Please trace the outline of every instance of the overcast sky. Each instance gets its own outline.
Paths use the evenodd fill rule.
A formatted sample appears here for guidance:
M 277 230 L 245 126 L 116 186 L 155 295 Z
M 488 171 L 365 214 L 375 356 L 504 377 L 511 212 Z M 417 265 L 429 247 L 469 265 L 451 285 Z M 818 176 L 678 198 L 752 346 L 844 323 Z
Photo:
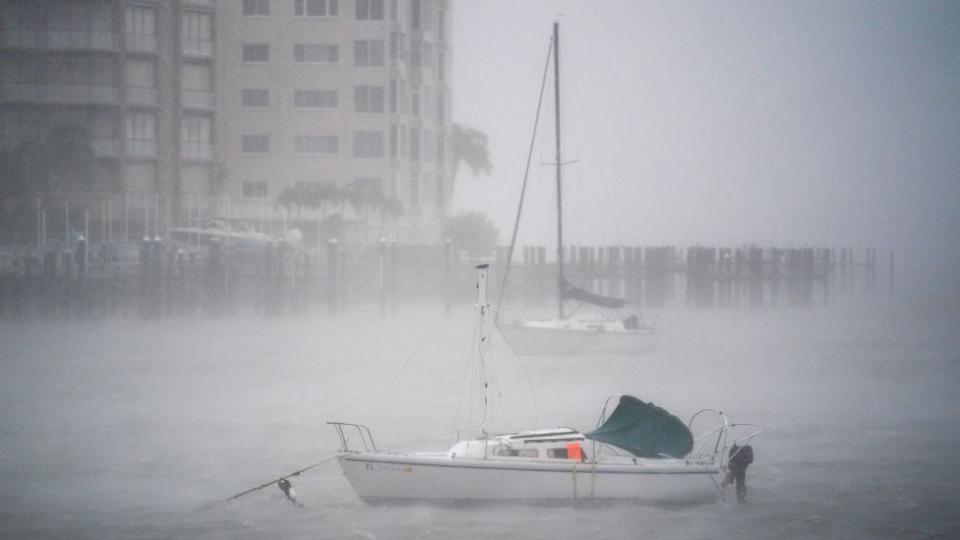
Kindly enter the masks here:
M 757 243 L 872 246 L 934 260 L 960 260 L 960 2 L 691 2 L 458 0 L 454 10 L 454 120 L 488 133 L 494 166 L 492 178 L 473 178 L 467 169 L 458 175 L 457 207 L 486 211 L 501 229 L 501 241 L 507 241 L 522 177 L 553 20 L 560 20 L 564 160 L 578 160 L 565 168 L 565 223 L 571 242 L 713 244 Z M 553 243 L 553 169 L 539 163 L 553 160 L 552 95 L 548 97 L 531 176 L 531 206 L 524 216 L 523 239 Z

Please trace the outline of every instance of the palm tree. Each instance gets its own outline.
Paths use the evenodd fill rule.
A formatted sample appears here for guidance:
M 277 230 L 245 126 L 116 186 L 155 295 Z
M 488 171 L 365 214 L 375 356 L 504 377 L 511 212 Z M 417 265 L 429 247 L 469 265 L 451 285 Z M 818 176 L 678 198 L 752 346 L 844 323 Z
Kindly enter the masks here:
M 362 217 L 363 221 L 364 237 L 365 243 L 368 242 L 369 214 L 369 210 L 377 210 L 383 207 L 385 199 L 380 185 L 375 183 L 359 182 L 355 180 L 348 185 L 345 190 L 345 199 Z
M 95 156 L 89 142 L 91 138 L 88 131 L 81 126 L 73 124 L 58 124 L 51 127 L 42 139 L 22 139 L 16 146 L 0 154 L 0 193 L 4 202 L 0 210 L 0 221 L 3 229 L 22 232 L 29 229 L 34 220 L 29 216 L 34 198 L 38 198 L 44 207 L 48 207 L 53 203 L 54 195 L 59 192 L 65 196 L 71 191 L 91 189 L 95 177 L 94 170 Z
M 461 164 L 465 163 L 474 175 L 490 175 L 492 168 L 488 147 L 487 135 L 481 131 L 454 123 L 452 127 L 451 140 L 451 148 L 454 167 L 454 179 Z
M 446 220 L 443 231 L 445 238 L 450 238 L 455 245 L 468 250 L 472 256 L 486 255 L 494 248 L 499 234 L 498 230 L 484 213 L 474 211 L 459 214 Z
M 395 219 L 401 216 L 404 210 L 402 204 L 398 198 L 392 196 L 388 197 L 382 196 L 379 201 L 377 209 L 380 215 L 380 224 L 378 236 L 382 238 L 384 233 L 384 229 L 386 224 L 387 218 Z

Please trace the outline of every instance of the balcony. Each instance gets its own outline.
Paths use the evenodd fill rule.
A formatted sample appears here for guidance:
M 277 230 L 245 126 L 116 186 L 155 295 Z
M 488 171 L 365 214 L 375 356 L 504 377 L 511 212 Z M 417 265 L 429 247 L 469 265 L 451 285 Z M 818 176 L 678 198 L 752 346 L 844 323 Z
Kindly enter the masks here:
M 4 33 L 6 38 L 3 45 L 9 48 L 64 50 L 94 50 L 113 51 L 117 49 L 117 34 L 109 32 L 58 30 L 50 31 L 40 31 L 17 29 L 9 29 Z
M 157 50 L 157 35 L 126 33 L 126 47 L 128 51 L 135 52 L 142 52 L 155 53 Z
M 156 88 L 142 87 L 127 87 L 127 103 L 131 105 L 152 106 L 156 106 L 158 103 L 158 92 Z
M 202 110 L 211 110 L 214 108 L 215 98 L 213 93 L 208 91 L 183 89 L 181 92 L 181 104 L 183 108 Z
M 76 105 L 115 105 L 118 101 L 118 88 L 106 85 L 70 85 L 15 83 L 7 83 L 2 85 L 2 101 L 9 102 L 35 103 Z
M 91 140 L 91 147 L 94 155 L 98 158 L 106 158 L 110 159 L 118 157 L 119 146 L 119 142 L 115 140 L 97 139 Z
M 156 158 L 156 144 L 155 140 L 149 139 L 132 139 L 128 138 L 126 141 L 126 152 L 128 157 L 133 158 Z
M 213 55 L 213 40 L 185 39 L 182 45 L 182 53 L 184 57 L 193 58 L 211 58 Z
M 181 142 L 181 157 L 186 160 L 203 161 L 208 161 L 212 160 L 212 146 L 209 142 L 191 141 L 185 141 L 187 140 Z

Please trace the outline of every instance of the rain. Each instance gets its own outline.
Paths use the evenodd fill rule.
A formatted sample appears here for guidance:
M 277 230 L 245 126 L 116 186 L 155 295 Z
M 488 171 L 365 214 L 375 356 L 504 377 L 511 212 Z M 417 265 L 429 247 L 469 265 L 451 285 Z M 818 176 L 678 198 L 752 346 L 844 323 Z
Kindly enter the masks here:
M 0 0 L 0 536 L 15 538 L 948 538 L 960 535 L 960 468 L 955 463 L 960 408 L 960 213 L 960 7 L 951 3 L 755 2 L 368 0 L 181 0 L 177 2 Z M 662 409 L 684 426 L 707 408 L 740 425 L 717 450 L 699 446 L 700 424 L 689 423 L 695 449 L 678 454 L 597 441 L 621 394 Z M 676 500 L 679 473 L 650 488 L 637 473 L 622 493 L 605 483 L 615 469 L 691 472 L 701 466 L 706 498 Z M 744 499 L 725 483 L 733 441 L 752 447 Z M 524 480 L 551 468 L 566 467 L 557 483 Z M 349 458 L 366 464 L 366 477 L 351 471 Z M 460 478 L 464 463 L 486 472 Z M 461 441 L 483 445 L 475 460 Z

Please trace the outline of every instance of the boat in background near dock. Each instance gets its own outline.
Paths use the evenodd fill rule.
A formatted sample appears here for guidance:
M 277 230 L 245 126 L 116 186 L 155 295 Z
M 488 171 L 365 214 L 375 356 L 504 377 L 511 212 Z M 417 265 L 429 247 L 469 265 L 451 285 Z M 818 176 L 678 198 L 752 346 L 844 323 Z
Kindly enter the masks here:
M 645 322 L 641 316 L 635 314 L 620 318 L 611 318 L 598 313 L 571 317 L 565 314 L 564 302 L 573 301 L 609 309 L 621 309 L 627 304 L 626 300 L 603 296 L 571 285 L 564 277 L 563 213 L 562 201 L 560 119 L 559 50 L 559 25 L 554 23 L 551 49 L 554 71 L 556 157 L 555 157 L 557 213 L 557 316 L 553 319 L 500 321 L 498 311 L 496 323 L 514 352 L 520 355 L 567 354 L 603 352 L 616 353 L 641 353 L 655 350 L 659 342 L 659 332 L 656 327 Z M 503 305 L 502 298 L 507 285 L 511 260 L 519 226 L 526 183 L 525 176 L 511 242 L 509 247 L 498 309 Z
M 214 220 L 206 223 L 203 227 L 190 227 L 170 228 L 169 233 L 170 238 L 175 242 L 183 244 L 192 244 L 209 246 L 214 243 L 218 243 L 224 247 L 244 249 L 258 249 L 266 247 L 273 239 L 268 235 L 252 231 L 235 231 L 227 224 L 221 221 Z
M 471 371 L 483 379 L 475 382 L 482 409 L 477 437 L 457 441 L 446 451 L 402 453 L 380 451 L 366 425 L 330 421 L 340 440 L 338 458 L 344 474 L 357 494 L 365 501 L 466 501 L 630 499 L 647 501 L 702 502 L 714 501 L 721 494 L 728 450 L 734 442 L 742 445 L 760 433 L 754 425 L 745 437 L 735 441 L 731 433 L 735 427 L 722 412 L 710 409 L 700 411 L 686 424 L 662 408 L 627 395 L 611 396 L 603 406 L 595 431 L 585 432 L 566 427 L 524 431 L 507 434 L 489 434 L 485 428 L 490 405 L 487 400 L 490 344 L 487 317 L 489 310 L 486 297 L 487 265 L 478 266 L 477 318 Z M 699 429 L 710 416 L 714 421 L 704 429 Z M 617 404 L 608 416 L 610 403 Z

